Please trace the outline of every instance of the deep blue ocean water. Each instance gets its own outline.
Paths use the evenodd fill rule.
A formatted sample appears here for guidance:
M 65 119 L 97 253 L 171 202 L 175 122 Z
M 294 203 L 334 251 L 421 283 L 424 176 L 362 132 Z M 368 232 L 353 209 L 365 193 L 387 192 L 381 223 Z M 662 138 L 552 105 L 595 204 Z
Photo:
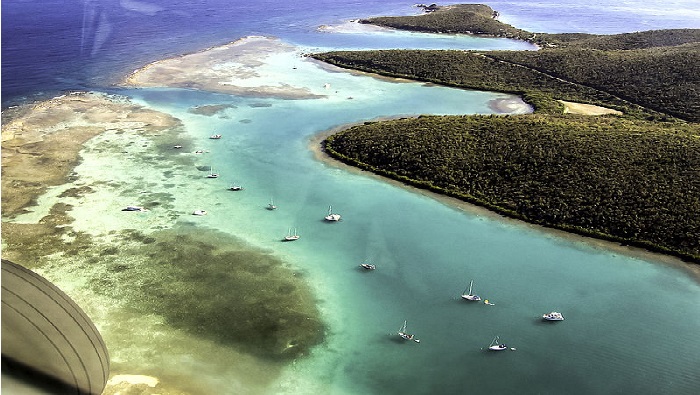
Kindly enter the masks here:
M 225 175 L 235 174 L 245 182 L 246 192 L 235 199 L 214 182 L 172 192 L 175 207 L 184 213 L 194 202 L 212 206 L 207 226 L 236 234 L 255 246 L 269 249 L 303 271 L 324 300 L 319 301 L 330 326 L 329 342 L 290 368 L 294 379 L 264 393 L 395 394 L 535 394 L 695 394 L 700 387 L 699 362 L 700 286 L 683 271 L 660 263 L 627 256 L 456 209 L 425 196 L 361 175 L 318 164 L 307 150 L 308 137 L 343 123 L 394 114 L 488 112 L 487 101 L 500 95 L 410 84 L 395 84 L 336 73 L 327 75 L 308 68 L 322 82 L 330 81 L 335 89 L 351 91 L 356 100 L 336 102 L 247 98 L 172 89 L 121 90 L 136 102 L 181 118 L 190 136 L 213 151 L 206 159 Z M 2 106 L 69 90 L 104 89 L 149 62 L 226 43 L 248 35 L 266 35 L 311 48 L 359 48 L 504 46 L 504 42 L 440 39 L 401 35 L 351 35 L 320 33 L 316 28 L 360 17 L 417 13 L 409 1 L 170 1 L 9 1 L 2 6 Z M 697 1 L 619 1 L 613 5 L 601 0 L 573 1 L 487 1 L 507 22 L 532 31 L 612 33 L 665 28 L 700 27 Z M 210 393 L 235 394 L 236 372 L 229 378 L 196 351 L 170 354 L 171 347 L 136 355 L 131 362 L 117 349 L 115 367 L 146 366 L 151 370 L 126 372 L 148 375 L 215 387 Z M 156 185 L 138 178 L 143 169 L 172 164 L 154 164 L 152 151 L 133 159 L 133 169 L 118 169 L 112 177 L 124 176 L 138 191 Z M 114 135 L 88 143 L 82 166 L 75 171 L 81 176 L 103 174 L 100 150 Z M 476 279 L 477 292 L 495 301 L 495 306 L 460 304 L 459 295 L 470 278 Z M 187 112 L 196 104 L 236 104 L 229 118 L 204 117 Z M 397 344 L 392 336 L 406 318 L 422 344 Z M 496 333 L 518 351 L 494 355 L 482 351 Z M 114 328 L 117 317 L 99 317 L 110 340 L 141 328 Z M 561 309 L 568 320 L 556 326 L 543 325 L 538 316 L 552 309 Z M 328 225 L 319 221 L 329 203 L 343 213 L 343 223 Z M 304 239 L 291 245 L 276 241 L 291 226 L 299 226 Z M 375 273 L 355 271 L 357 263 L 369 257 L 379 266 Z M 206 138 L 212 128 L 236 132 L 215 143 Z M 261 208 L 272 195 L 281 208 L 272 215 Z M 103 204 L 97 182 L 94 191 L 83 204 Z M 52 277 L 60 286 L 71 283 L 70 272 L 62 279 L 60 266 Z
M 308 1 L 270 0 L 254 1 L 230 0 L 152 0 L 148 1 L 132 0 L 5 0 L 2 5 L 2 106 L 29 99 L 38 94 L 51 95 L 62 90 L 83 89 L 113 83 L 131 70 L 155 60 L 228 42 L 247 35 L 270 35 L 311 46 L 327 42 L 327 35 L 317 34 L 316 29 L 320 24 L 333 24 L 349 19 L 379 15 L 400 15 L 417 13 L 414 2 L 405 0 L 330 0 Z M 501 20 L 531 31 L 540 32 L 585 32 L 605 34 L 667 28 L 700 28 L 700 5 L 695 0 L 674 0 L 659 2 L 636 0 L 619 1 L 612 4 L 603 0 L 543 0 L 537 1 L 515 0 L 497 0 L 484 2 L 501 12 Z M 335 45 L 351 48 L 381 47 L 386 42 L 372 43 L 347 38 Z

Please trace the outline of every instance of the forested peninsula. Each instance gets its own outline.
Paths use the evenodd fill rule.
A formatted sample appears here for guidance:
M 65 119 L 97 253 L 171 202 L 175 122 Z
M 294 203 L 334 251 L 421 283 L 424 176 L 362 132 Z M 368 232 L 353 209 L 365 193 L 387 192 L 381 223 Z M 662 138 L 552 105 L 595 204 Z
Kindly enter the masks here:
M 700 263 L 700 90 L 700 29 L 663 30 L 612 35 L 530 33 L 496 21 L 498 13 L 484 5 L 430 6 L 430 12 L 419 16 L 373 18 L 361 22 L 419 31 L 481 34 L 527 40 L 540 46 L 539 51 L 481 51 L 429 50 L 342 51 L 311 55 L 316 59 L 345 68 L 463 88 L 505 92 L 521 95 L 534 109 L 534 114 L 511 116 L 423 116 L 418 118 L 364 123 L 328 137 L 322 144 L 329 155 L 351 165 L 413 185 L 481 205 L 499 213 L 533 223 L 644 248 Z M 585 103 L 617 109 L 622 115 L 589 116 L 566 114 L 562 100 Z

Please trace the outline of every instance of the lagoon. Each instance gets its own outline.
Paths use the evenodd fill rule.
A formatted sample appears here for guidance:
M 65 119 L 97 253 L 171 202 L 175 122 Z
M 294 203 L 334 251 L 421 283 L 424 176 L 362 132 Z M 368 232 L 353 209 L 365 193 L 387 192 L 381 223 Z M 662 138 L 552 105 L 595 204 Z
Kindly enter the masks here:
M 113 88 L 106 91 L 127 96 L 136 103 L 181 119 L 185 130 L 173 141 L 107 132 L 87 142 L 73 181 L 57 188 L 31 213 L 17 221 L 29 221 L 56 202 L 62 190 L 89 185 L 93 193 L 61 200 L 74 205 L 72 228 L 93 236 L 95 248 L 115 247 L 136 251 L 127 241 L 114 237 L 120 230 L 133 228 L 148 234 L 172 229 L 185 235 L 218 232 L 236 239 L 244 248 L 273 255 L 306 279 L 312 289 L 328 329 L 326 342 L 292 364 L 284 365 L 258 360 L 171 326 L 159 314 L 139 314 L 130 292 L 150 279 L 136 278 L 109 291 L 88 281 L 110 276 L 109 269 L 76 259 L 49 258 L 40 272 L 80 302 L 97 324 L 111 349 L 113 374 L 137 374 L 158 377 L 163 393 L 397 394 L 510 393 L 657 393 L 692 394 L 700 387 L 696 368 L 700 351 L 700 286 L 686 271 L 650 256 L 633 256 L 515 222 L 462 209 L 425 194 L 317 160 L 309 145 L 317 134 L 342 125 L 390 117 L 429 114 L 493 113 L 491 101 L 513 98 L 502 94 L 458 90 L 402 81 L 394 81 L 322 67 L 300 55 L 315 48 L 296 45 L 294 51 L 276 54 L 254 68 L 258 86 L 302 87 L 320 97 L 294 100 L 271 97 L 241 96 L 173 88 Z M 495 305 L 464 302 L 459 296 L 472 279 L 477 293 Z M 114 207 L 156 201 L 148 212 L 127 217 Z M 396 332 L 405 319 L 421 344 L 398 342 Z M 514 350 L 495 354 L 484 351 L 496 334 Z M 562 312 L 567 320 L 555 324 L 541 322 L 541 314 L 554 310 Z M 298 228 L 301 239 L 293 243 L 279 242 L 290 226 Z M 337 224 L 322 220 L 330 204 L 344 219 Z M 210 165 L 221 175 L 219 179 L 205 179 L 202 169 Z M 369 258 L 378 268 L 365 273 L 357 265 Z M 204 115 L 192 109 L 215 105 L 222 110 Z M 234 181 L 246 187 L 239 193 L 225 190 Z M 192 209 L 207 209 L 208 216 L 192 217 Z M 264 210 L 271 197 L 279 207 L 276 211 Z M 222 134 L 222 140 L 207 139 L 214 131 Z M 381 32 L 353 38 L 371 40 Z M 186 151 L 172 150 L 175 143 L 182 143 Z

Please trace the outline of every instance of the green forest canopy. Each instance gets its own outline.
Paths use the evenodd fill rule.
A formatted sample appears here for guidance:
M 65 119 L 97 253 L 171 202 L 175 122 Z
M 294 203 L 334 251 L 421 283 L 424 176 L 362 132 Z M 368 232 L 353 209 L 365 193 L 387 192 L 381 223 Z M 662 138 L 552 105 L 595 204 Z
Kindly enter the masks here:
M 535 114 L 519 116 L 433 116 L 358 125 L 325 140 L 326 152 L 344 162 L 408 183 L 476 203 L 501 213 L 535 223 L 635 245 L 700 262 L 700 160 L 700 29 L 665 30 L 604 36 L 587 34 L 533 34 L 497 22 L 490 7 L 479 5 L 445 7 L 424 16 L 375 18 L 363 22 L 414 30 L 441 32 L 467 32 L 523 38 L 543 47 L 538 51 L 430 51 L 402 50 L 335 52 L 311 55 L 317 59 L 342 67 L 458 87 L 521 94 L 535 109 Z M 597 117 L 562 115 L 563 106 L 556 100 L 567 100 L 602 105 L 620 110 L 626 115 Z
M 612 116 L 598 117 L 534 114 L 515 116 L 423 116 L 418 118 L 369 123 L 351 128 L 330 137 L 325 142 L 325 149 L 331 155 L 347 163 L 385 176 L 484 206 L 500 213 L 535 223 L 602 238 L 615 240 L 673 254 L 700 262 L 700 157 L 700 131 L 693 125 L 681 123 L 651 123 Z

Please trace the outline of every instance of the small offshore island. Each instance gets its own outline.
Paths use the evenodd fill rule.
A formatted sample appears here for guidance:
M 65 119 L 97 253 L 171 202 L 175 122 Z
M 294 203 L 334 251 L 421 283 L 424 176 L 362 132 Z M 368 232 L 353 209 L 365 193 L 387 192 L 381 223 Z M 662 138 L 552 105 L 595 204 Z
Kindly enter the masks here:
M 486 5 L 467 4 L 450 6 L 430 6 L 429 13 L 418 16 L 370 18 L 359 22 L 415 31 L 474 34 L 523 39 L 541 46 L 539 51 L 488 51 L 418 50 L 340 51 L 312 55 L 317 59 L 345 68 L 456 87 L 518 94 L 535 109 L 534 114 L 501 116 L 428 116 L 357 125 L 326 138 L 322 144 L 326 153 L 342 162 L 412 185 L 482 206 L 506 216 L 549 227 L 639 247 L 700 264 L 700 130 L 700 29 L 665 30 L 613 35 L 530 33 L 496 21 L 497 13 Z M 578 115 L 599 113 L 576 110 L 583 105 L 608 109 L 612 115 Z

